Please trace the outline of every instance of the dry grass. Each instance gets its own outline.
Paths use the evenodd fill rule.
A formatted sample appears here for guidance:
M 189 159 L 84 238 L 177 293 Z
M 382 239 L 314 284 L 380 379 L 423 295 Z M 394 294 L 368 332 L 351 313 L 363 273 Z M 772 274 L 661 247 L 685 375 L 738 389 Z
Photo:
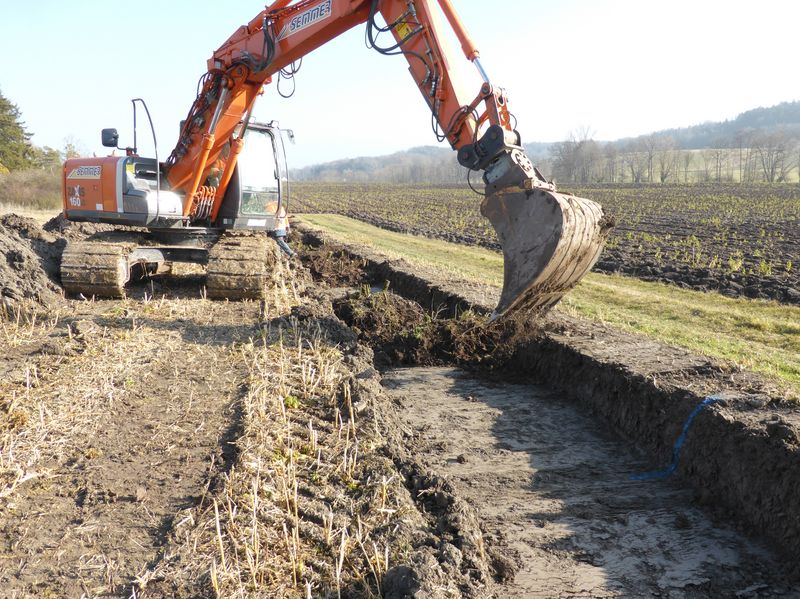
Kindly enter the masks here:
M 359 422 L 350 392 L 356 381 L 340 347 L 316 324 L 303 324 L 285 315 L 299 300 L 300 286 L 291 274 L 283 270 L 260 309 L 264 324 L 257 339 L 249 339 L 226 330 L 225 340 L 215 337 L 214 330 L 225 323 L 226 302 L 158 298 L 74 304 L 72 312 L 92 315 L 67 328 L 58 315 L 14 314 L 0 322 L 0 337 L 11 352 L 31 357 L 23 369 L 16 354 L 6 363 L 22 369 L 0 379 L 0 493 L 10 507 L 24 482 L 53 475 L 66 457 L 92 448 L 86 441 L 126 394 L 139 388 L 135 378 L 150 367 L 152 358 L 172 353 L 203 367 L 237 370 L 237 381 L 246 370 L 245 391 L 235 404 L 241 421 L 235 455 L 225 471 L 212 461 L 209 480 L 198 506 L 176 514 L 170 546 L 156 568 L 140 572 L 132 595 L 138 597 L 171 595 L 173 589 L 188 589 L 186 596 L 255 597 L 380 596 L 383 576 L 411 547 L 396 548 L 395 539 L 408 523 L 417 531 L 425 526 L 392 462 L 379 453 L 384 443 L 373 420 Z M 106 572 L 105 590 L 120 576 L 119 565 L 106 554 L 89 551 L 74 576 L 91 581 Z M 178 319 L 190 320 L 205 338 L 191 340 L 198 350 L 186 353 L 181 327 L 159 325 Z M 37 351 L 40 344 L 59 338 L 64 342 L 56 353 Z M 253 329 L 244 322 L 243 335 L 250 335 Z
M 30 169 L 0 174 L 0 205 L 11 205 L 29 210 L 59 210 L 62 204 L 62 186 L 60 169 L 52 171 L 44 169 Z
M 129 322 L 128 327 L 100 328 L 87 324 L 92 330 L 87 331 L 60 324 L 61 312 L 48 312 L 42 309 L 13 309 L 0 303 L 0 338 L 10 365 L 0 380 L 0 498 L 9 497 L 21 483 L 50 474 L 47 465 L 57 464 L 90 433 L 137 370 L 135 361 L 144 356 L 152 357 L 164 351 L 177 351 L 182 342 L 178 331 L 155 334 L 153 330 L 141 325 L 137 319 L 171 320 L 205 314 L 210 325 L 214 314 L 207 299 L 188 301 L 160 299 L 145 296 L 144 302 L 124 301 L 111 304 L 105 317 Z M 281 262 L 276 272 L 276 279 L 262 308 L 265 313 L 284 312 L 299 301 L 299 287 Z M 87 313 L 99 310 L 92 301 Z
M 263 337 L 241 348 L 241 356 L 248 365 L 250 376 L 247 392 L 242 401 L 243 430 L 237 446 L 240 453 L 219 490 L 199 508 L 188 511 L 177 519 L 176 536 L 182 541 L 169 552 L 159 567 L 140 575 L 138 597 L 168 592 L 161 586 L 151 587 L 152 580 L 168 580 L 173 589 L 191 583 L 194 592 L 222 597 L 304 597 L 352 595 L 354 589 L 363 597 L 380 596 L 381 581 L 393 555 L 386 532 L 402 518 L 400 484 L 388 461 L 376 454 L 381 442 L 367 424 L 359 424 L 350 400 L 350 374 L 339 348 L 326 339 L 319 327 L 291 321 L 264 328 Z
M 0 497 L 10 496 L 18 486 L 26 481 L 49 475 L 52 464 L 60 463 L 65 455 L 83 446 L 85 437 L 98 425 L 98 417 L 114 403 L 131 369 L 132 345 L 155 348 L 163 345 L 164 340 L 149 338 L 133 320 L 130 329 L 120 330 L 97 329 L 89 333 L 62 327 L 66 336 L 48 336 L 59 324 L 59 314 L 43 315 L 17 313 L 16 317 L 0 321 L 0 336 L 8 349 L 28 358 L 17 362 L 15 367 L 0 380 Z

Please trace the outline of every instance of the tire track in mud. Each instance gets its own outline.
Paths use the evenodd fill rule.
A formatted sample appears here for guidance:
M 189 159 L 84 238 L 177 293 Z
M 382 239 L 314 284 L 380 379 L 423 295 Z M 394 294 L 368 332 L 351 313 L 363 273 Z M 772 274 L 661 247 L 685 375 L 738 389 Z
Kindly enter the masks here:
M 0 506 L 0 585 L 4 596 L 129 596 L 133 579 L 157 558 L 177 512 L 197 504 L 228 459 L 238 420 L 232 405 L 241 392 L 245 369 L 234 348 L 258 333 L 258 304 L 184 300 L 159 302 L 72 302 L 73 314 L 61 324 L 86 339 L 83 353 L 66 359 L 33 393 L 73 397 L 77 407 L 86 391 L 75 384 L 79 371 L 102 371 L 108 400 L 96 404 L 90 425 L 65 434 L 61 455 L 40 466 L 48 474 L 18 487 Z
M 483 382 L 455 368 L 412 368 L 385 372 L 382 383 L 401 404 L 411 435 L 412 450 L 430 469 L 444 476 L 477 511 L 489 542 L 516 556 L 517 575 L 503 587 L 506 597 L 780 597 L 800 595 L 800 587 L 789 587 L 780 562 L 765 548 L 747 540 L 724 524 L 715 524 L 693 504 L 693 493 L 669 481 L 629 482 L 628 475 L 652 469 L 653 465 L 634 455 L 626 445 L 571 402 L 542 386 Z

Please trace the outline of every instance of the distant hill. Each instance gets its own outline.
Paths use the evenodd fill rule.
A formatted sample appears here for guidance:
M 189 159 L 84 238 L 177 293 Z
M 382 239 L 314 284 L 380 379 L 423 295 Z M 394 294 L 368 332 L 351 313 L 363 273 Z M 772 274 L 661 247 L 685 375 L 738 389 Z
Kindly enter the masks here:
M 387 155 L 344 159 L 293 170 L 293 179 L 304 181 L 375 182 L 402 183 L 463 183 L 466 178 L 465 170 L 458 165 L 455 154 L 450 148 L 439 146 L 421 146 Z M 689 127 L 663 130 L 636 137 L 597 143 L 598 147 L 613 146 L 621 149 L 633 146 L 645 139 L 669 139 L 669 146 L 679 150 L 698 150 L 716 148 L 735 148 L 747 143 L 750 136 L 756 132 L 761 134 L 779 131 L 794 144 L 800 143 L 800 101 L 793 101 L 766 108 L 760 107 L 742 113 L 734 119 L 717 122 L 708 122 Z M 554 151 L 559 144 L 547 142 L 524 143 L 527 152 L 533 161 L 543 167 L 546 173 L 558 171 L 558 167 L 553 165 Z M 558 180 L 568 180 L 572 178 L 561 175 Z
M 445 183 L 463 181 L 463 173 L 455 159 L 454 152 L 448 148 L 433 146 L 421 146 L 388 155 L 343 159 L 293 170 L 293 179 L 301 181 L 311 180 L 324 181 L 359 182 L 377 181 L 392 183 L 403 183 L 411 181 L 427 182 L 440 181 Z
M 667 129 L 635 138 L 628 138 L 612 142 L 616 145 L 623 145 L 632 140 L 654 135 L 662 137 L 671 137 L 677 147 L 681 149 L 694 150 L 725 147 L 737 147 L 740 138 L 755 131 L 764 132 L 780 130 L 790 137 L 800 140 L 800 101 L 782 103 L 768 108 L 760 107 L 742 113 L 734 119 L 717 122 L 708 122 L 684 128 Z
M 299 181 L 367 182 L 406 183 L 412 182 L 453 184 L 465 182 L 466 172 L 457 162 L 456 153 L 448 147 L 436 146 L 421 146 L 387 155 L 350 158 L 333 161 L 292 170 L 292 179 Z M 551 142 L 534 142 L 525 146 L 527 153 L 534 161 L 547 159 Z

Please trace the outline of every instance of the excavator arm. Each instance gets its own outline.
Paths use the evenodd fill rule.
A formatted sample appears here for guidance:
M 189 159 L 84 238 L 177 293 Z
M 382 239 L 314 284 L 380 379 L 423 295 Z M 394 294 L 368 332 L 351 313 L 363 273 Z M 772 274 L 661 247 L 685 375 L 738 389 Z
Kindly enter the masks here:
M 492 221 L 504 250 L 505 276 L 498 314 L 513 309 L 540 309 L 550 307 L 588 271 L 597 259 L 609 229 L 598 204 L 556 192 L 554 184 L 547 182 L 528 160 L 515 129 L 505 90 L 492 85 L 481 64 L 479 54 L 449 0 L 438 0 L 438 4 L 460 42 L 466 59 L 474 63 L 484 81 L 478 90 L 461 89 L 452 74 L 456 58 L 449 53 L 433 0 L 278 0 L 236 31 L 209 59 L 207 72 L 201 79 L 200 90 L 181 129 L 178 143 L 166 163 L 166 173 L 172 189 L 185 192 L 184 216 L 193 221 L 214 222 L 244 142 L 244 132 L 256 98 L 280 71 L 354 26 L 366 23 L 369 45 L 383 54 L 398 54 L 408 59 L 409 71 L 431 111 L 434 131 L 439 140 L 447 140 L 456 151 L 460 165 L 482 172 L 487 192 L 480 211 Z M 393 42 L 381 47 L 376 39 L 379 33 L 391 33 Z M 379 14 L 386 25 L 382 26 L 375 20 Z

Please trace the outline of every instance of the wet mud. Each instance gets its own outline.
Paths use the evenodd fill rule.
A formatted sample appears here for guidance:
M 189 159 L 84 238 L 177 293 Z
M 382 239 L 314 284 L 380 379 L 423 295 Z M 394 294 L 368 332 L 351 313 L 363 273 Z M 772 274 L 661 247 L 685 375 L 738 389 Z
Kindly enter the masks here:
M 671 480 L 630 481 L 630 475 L 647 471 L 652 465 L 563 394 L 538 385 L 488 382 L 453 367 L 415 367 L 389 370 L 383 376 L 383 384 L 398 403 L 410 433 L 407 443 L 427 467 L 438 472 L 476 511 L 489 545 L 506 558 L 504 594 L 509 597 L 780 597 L 800 594 L 800 588 L 787 581 L 785 570 L 765 544 L 751 541 L 727 524 L 713 521 L 694 501 L 692 491 Z

